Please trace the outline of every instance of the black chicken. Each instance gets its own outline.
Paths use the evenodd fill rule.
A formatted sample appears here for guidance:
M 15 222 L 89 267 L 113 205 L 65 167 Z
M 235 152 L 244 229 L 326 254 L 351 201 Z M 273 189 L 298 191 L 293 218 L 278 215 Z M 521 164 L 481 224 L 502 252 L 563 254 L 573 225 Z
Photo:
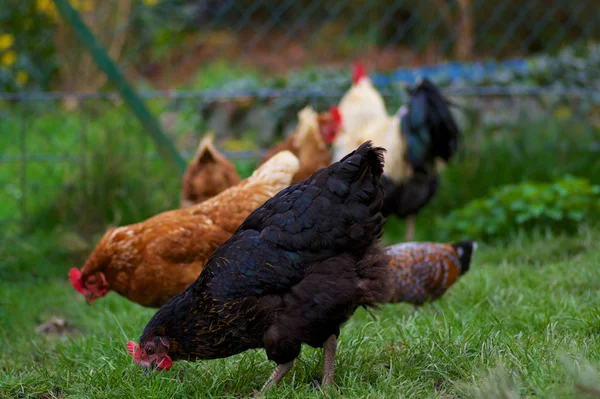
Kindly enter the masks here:
M 388 266 L 389 257 L 375 244 L 382 233 L 384 219 L 380 211 L 384 196 L 380 184 L 383 167 L 383 150 L 367 142 L 340 161 L 320 170 L 307 179 L 280 192 L 251 214 L 228 241 L 215 251 L 197 280 L 160 308 L 145 328 L 139 345 L 129 342 L 128 348 L 142 368 L 169 368 L 172 361 L 223 358 L 254 348 L 264 348 L 269 359 L 276 362 L 277 366 L 265 385 L 266 390 L 278 383 L 291 368 L 303 344 L 324 348 L 323 387 L 332 384 L 334 375 L 334 360 L 340 328 L 359 306 L 372 306 L 389 298 L 391 277 Z

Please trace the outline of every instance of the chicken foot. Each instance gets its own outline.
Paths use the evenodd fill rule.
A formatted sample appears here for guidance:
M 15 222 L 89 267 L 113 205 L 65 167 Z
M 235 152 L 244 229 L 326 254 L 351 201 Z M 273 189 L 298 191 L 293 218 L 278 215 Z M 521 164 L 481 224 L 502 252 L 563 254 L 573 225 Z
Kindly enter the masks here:
M 268 392 L 274 385 L 278 385 L 279 383 L 290 370 L 292 369 L 294 361 L 283 364 L 278 364 L 273 372 L 266 382 L 261 391 Z
M 335 358 L 337 347 L 337 338 L 335 335 L 331 335 L 326 341 L 323 346 L 324 352 L 323 377 L 321 386 L 326 389 L 333 384 L 334 378 L 334 366 Z
M 416 216 L 414 215 L 408 215 L 406 218 L 406 232 L 404 241 L 407 242 L 413 241 L 414 237 L 415 229 L 415 224 Z

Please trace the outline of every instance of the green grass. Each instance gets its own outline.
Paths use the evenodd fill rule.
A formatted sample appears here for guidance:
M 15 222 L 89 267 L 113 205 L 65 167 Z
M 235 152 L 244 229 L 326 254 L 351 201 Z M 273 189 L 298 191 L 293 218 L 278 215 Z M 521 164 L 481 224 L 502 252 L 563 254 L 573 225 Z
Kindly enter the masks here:
M 475 256 L 472 269 L 440 301 L 424 306 L 416 315 L 409 305 L 385 305 L 375 321 L 360 309 L 342 330 L 336 366 L 337 391 L 332 397 L 415 397 L 422 398 L 483 397 L 546 397 L 558 398 L 583 397 L 581 387 L 599 388 L 597 370 L 600 366 L 600 246 L 600 230 L 588 228 L 573 236 L 536 235 L 516 237 L 512 243 L 493 247 L 484 246 Z M 251 351 L 226 359 L 193 363 L 177 362 L 171 371 L 146 377 L 125 352 L 125 341 L 137 338 L 154 311 L 136 306 L 113 292 L 90 308 L 68 283 L 65 272 L 73 265 L 59 251 L 54 258 L 40 264 L 39 254 L 45 246 L 51 246 L 49 237 L 35 236 L 26 244 L 6 243 L 4 259 L 12 266 L 11 278 L 5 275 L 1 278 L 0 335 L 0 397 L 19 398 L 92 397 L 96 398 L 135 397 L 247 397 L 262 386 L 273 367 L 261 350 Z M 321 377 L 321 351 L 305 348 L 293 371 L 269 397 L 323 397 L 313 383 Z M 65 318 L 76 330 L 75 336 L 46 336 L 35 333 L 36 326 L 54 316 Z M 47 271 L 32 276 L 41 267 Z

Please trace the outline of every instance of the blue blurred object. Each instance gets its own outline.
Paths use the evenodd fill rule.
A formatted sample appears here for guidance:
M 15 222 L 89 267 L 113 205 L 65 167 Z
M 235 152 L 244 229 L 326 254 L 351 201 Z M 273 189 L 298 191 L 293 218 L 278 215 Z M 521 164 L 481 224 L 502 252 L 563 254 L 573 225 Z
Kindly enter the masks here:
M 420 77 L 426 77 L 434 81 L 443 80 L 447 80 L 454 81 L 459 79 L 468 82 L 475 82 L 480 81 L 492 74 L 502 70 L 507 70 L 515 73 L 522 74 L 530 72 L 530 68 L 526 59 L 520 58 L 518 59 L 512 59 L 500 62 L 490 61 L 467 63 L 452 62 L 448 63 L 416 68 L 405 68 L 399 69 L 387 75 L 375 74 L 371 76 L 373 83 L 378 86 L 388 86 L 393 84 L 404 83 L 413 84 Z

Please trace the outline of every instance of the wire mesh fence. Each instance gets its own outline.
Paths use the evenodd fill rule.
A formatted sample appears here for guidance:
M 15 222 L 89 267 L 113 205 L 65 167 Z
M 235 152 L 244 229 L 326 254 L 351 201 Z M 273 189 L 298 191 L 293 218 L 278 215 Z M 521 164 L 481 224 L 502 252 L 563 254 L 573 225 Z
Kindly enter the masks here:
M 340 66 L 357 57 L 367 58 L 375 71 L 391 71 L 401 67 L 417 67 L 442 63 L 449 60 L 466 62 L 487 59 L 517 59 L 535 54 L 552 54 L 566 46 L 583 45 L 600 37 L 600 18 L 595 0 L 583 0 L 575 3 L 565 0 L 529 0 L 524 2 L 513 0 L 434 0 L 422 2 L 403 0 L 378 0 L 366 2 L 354 0 L 310 0 L 277 2 L 254 0 L 70 0 L 72 4 L 121 68 L 132 78 L 149 80 L 154 87 L 169 89 L 184 86 L 202 89 L 203 75 L 197 70 L 214 60 L 233 63 L 225 74 L 240 71 L 246 74 L 258 70 L 276 72 L 307 66 Z M 9 6 L 3 8 L 0 18 L 3 32 L 0 47 L 4 69 L 0 81 L 4 91 L 17 91 L 22 87 L 69 92 L 94 92 L 105 89 L 106 78 L 79 43 L 70 26 L 61 19 L 52 0 L 8 0 Z
M 421 2 L 403 0 L 347 1 L 153 0 L 73 0 L 69 1 L 130 81 L 134 83 L 178 150 L 189 159 L 204 131 L 216 131 L 220 147 L 247 172 L 262 150 L 294 128 L 297 112 L 308 103 L 319 109 L 335 104 L 350 84 L 349 65 L 358 58 L 368 65 L 392 112 L 407 99 L 400 82 L 413 82 L 417 76 L 430 76 L 459 106 L 456 113 L 468 139 L 460 157 L 482 158 L 500 130 L 505 137 L 528 133 L 522 123 L 577 123 L 575 136 L 564 141 L 558 132 L 545 146 L 551 151 L 581 154 L 576 170 L 597 153 L 600 140 L 600 49 L 596 43 L 600 36 L 600 17 L 595 0 L 565 1 L 436 0 Z M 59 13 L 51 0 L 12 0 L 0 12 L 0 155 L 0 191 L 3 198 L 0 219 L 10 235 L 74 223 L 82 231 L 94 231 L 101 225 L 131 223 L 178 204 L 179 175 L 159 157 L 156 148 Z

